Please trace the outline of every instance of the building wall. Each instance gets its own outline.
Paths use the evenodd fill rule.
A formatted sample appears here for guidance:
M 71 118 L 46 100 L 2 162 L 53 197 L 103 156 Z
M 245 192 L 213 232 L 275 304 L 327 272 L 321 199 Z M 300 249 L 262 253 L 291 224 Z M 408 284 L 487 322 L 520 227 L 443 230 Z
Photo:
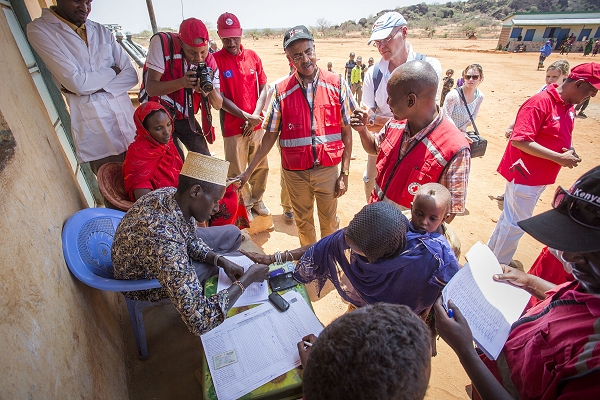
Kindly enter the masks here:
M 4 132 L 8 128 L 16 144 L 13 155 L 0 172 L 0 231 L 2 235 L 2 249 L 0 257 L 0 346 L 2 353 L 0 367 L 0 399 L 44 398 L 90 398 L 123 399 L 128 397 L 123 335 L 121 324 L 123 318 L 120 295 L 98 291 L 81 284 L 69 272 L 62 255 L 61 232 L 64 222 L 85 204 L 74 178 L 68 171 L 68 165 L 48 116 L 14 40 L 4 13 L 0 11 L 0 50 L 3 76 L 0 93 L 0 113 L 4 120 Z M 42 0 L 26 0 L 26 4 L 33 18 L 40 16 Z

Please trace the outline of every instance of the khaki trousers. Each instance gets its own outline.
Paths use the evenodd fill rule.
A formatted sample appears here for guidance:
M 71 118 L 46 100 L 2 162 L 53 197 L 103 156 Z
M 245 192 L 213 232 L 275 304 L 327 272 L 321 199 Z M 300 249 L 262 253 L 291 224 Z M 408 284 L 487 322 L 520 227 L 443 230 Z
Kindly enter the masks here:
M 264 135 L 264 129 L 254 131 L 249 137 L 243 137 L 242 134 L 229 137 L 224 137 L 224 143 L 225 159 L 230 162 L 228 174 L 228 177 L 234 177 L 242 173 L 252 161 L 261 142 Z M 241 192 L 245 206 L 251 206 L 261 200 L 266 188 L 267 179 L 269 170 L 267 156 L 257 166 L 255 170 L 249 179 L 248 184 L 243 187 Z
M 316 200 L 320 229 L 322 238 L 338 230 L 340 221 L 337 217 L 337 198 L 335 198 L 335 185 L 339 175 L 338 166 L 331 167 L 317 167 L 302 171 L 293 171 L 282 169 L 282 174 L 287 187 L 294 213 L 301 246 L 312 244 L 317 241 L 314 220 L 314 204 Z

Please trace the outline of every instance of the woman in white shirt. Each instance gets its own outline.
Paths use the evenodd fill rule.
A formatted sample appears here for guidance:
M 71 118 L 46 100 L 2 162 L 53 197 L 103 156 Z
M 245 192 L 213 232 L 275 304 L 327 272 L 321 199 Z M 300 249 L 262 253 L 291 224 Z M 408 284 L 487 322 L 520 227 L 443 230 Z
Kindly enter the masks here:
M 472 124 L 469 115 L 469 111 L 474 121 L 478 114 L 482 102 L 484 98 L 483 93 L 477 88 L 483 80 L 483 71 L 481 65 L 477 64 L 471 64 L 463 71 L 462 76 L 464 80 L 463 86 L 450 91 L 447 95 L 442 110 L 444 117 L 451 121 L 454 125 L 466 135 L 467 129 Z M 464 95 L 464 102 L 461 96 L 461 90 Z M 465 101 L 469 109 L 465 106 Z

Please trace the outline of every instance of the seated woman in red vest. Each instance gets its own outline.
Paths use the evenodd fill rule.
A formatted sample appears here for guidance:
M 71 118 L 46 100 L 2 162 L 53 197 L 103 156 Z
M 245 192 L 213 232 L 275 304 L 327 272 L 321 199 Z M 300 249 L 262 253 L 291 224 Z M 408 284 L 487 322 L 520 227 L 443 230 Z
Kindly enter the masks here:
M 131 201 L 135 201 L 145 194 L 162 187 L 177 187 L 179 176 L 183 162 L 172 139 L 173 125 L 173 120 L 165 108 L 157 102 L 149 101 L 139 106 L 134 113 L 134 121 L 136 128 L 136 135 L 135 139 L 128 148 L 123 167 L 123 174 L 125 189 Z M 249 226 L 247 214 L 243 205 L 239 206 L 239 198 L 236 185 L 229 185 L 224 197 L 219 203 L 219 212 L 211 218 L 210 226 L 216 226 L 234 224 L 241 229 Z

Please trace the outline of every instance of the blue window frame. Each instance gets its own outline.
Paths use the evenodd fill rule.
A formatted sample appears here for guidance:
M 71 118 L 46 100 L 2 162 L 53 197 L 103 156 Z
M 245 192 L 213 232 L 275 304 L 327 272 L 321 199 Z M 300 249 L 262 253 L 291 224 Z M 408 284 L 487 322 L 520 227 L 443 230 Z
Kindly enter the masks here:
M 591 32 L 591 29 L 582 29 L 582 30 L 577 40 L 579 41 L 588 40 L 590 36 Z
M 517 38 L 521 35 L 522 31 L 523 28 L 513 28 L 511 34 L 510 38 L 516 39 Z
M 524 37 L 524 41 L 532 41 L 535 34 L 536 29 L 528 29 Z

